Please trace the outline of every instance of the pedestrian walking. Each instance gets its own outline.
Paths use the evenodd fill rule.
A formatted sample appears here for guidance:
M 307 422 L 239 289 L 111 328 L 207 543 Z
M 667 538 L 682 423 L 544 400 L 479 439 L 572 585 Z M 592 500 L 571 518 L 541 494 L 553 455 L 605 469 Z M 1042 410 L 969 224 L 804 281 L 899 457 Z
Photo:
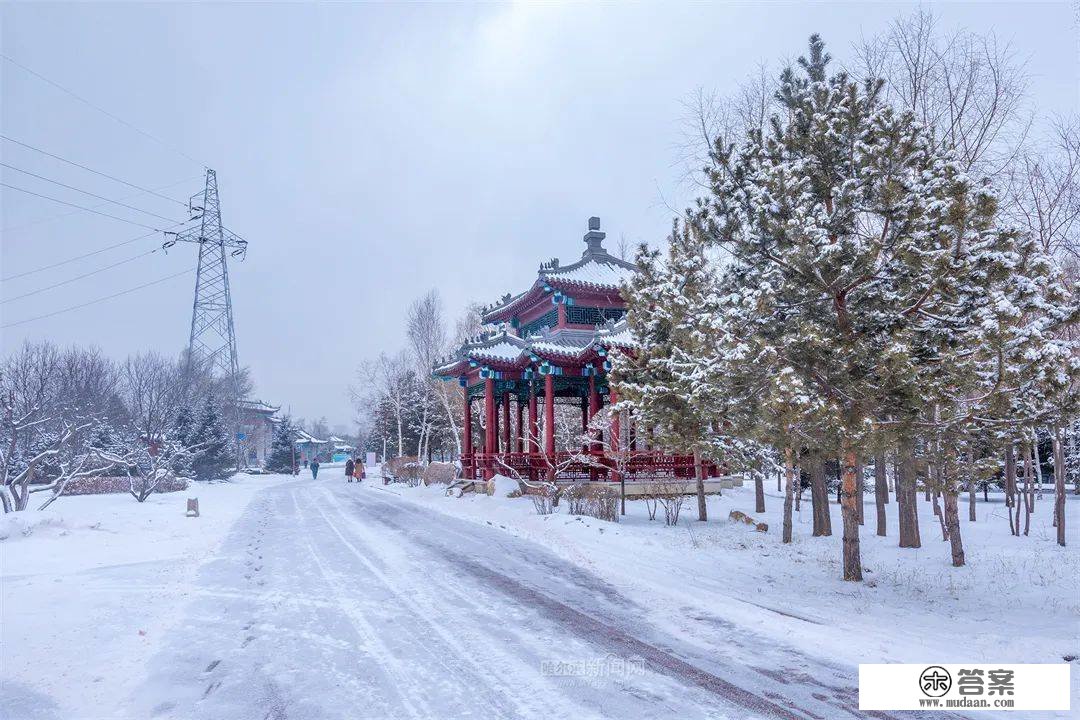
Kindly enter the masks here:
M 365 476 L 365 467 L 363 462 L 358 458 L 355 463 L 354 470 L 354 476 L 357 482 L 362 482 L 362 480 Z
M 317 459 L 312 459 L 309 464 L 312 474 L 313 479 L 317 479 L 318 469 L 319 471 L 320 464 Z
M 354 460 L 350 457 L 345 464 L 345 473 L 348 482 L 352 482 L 354 478 L 353 479 L 354 467 Z

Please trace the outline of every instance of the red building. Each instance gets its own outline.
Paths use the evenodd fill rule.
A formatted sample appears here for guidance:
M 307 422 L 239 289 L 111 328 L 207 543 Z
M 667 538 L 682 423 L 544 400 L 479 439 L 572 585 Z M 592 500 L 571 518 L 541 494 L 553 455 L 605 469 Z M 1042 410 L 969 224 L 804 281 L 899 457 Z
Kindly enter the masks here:
M 592 217 L 584 237 L 585 249 L 579 261 L 564 266 L 556 259 L 542 265 L 531 287 L 516 295 L 509 295 L 483 312 L 484 331 L 433 370 L 438 377 L 457 381 L 465 389 L 463 414 L 463 477 L 489 479 L 496 473 L 516 472 L 523 477 L 563 480 L 589 479 L 599 480 L 638 479 L 660 475 L 690 476 L 692 460 L 644 448 L 630 422 L 613 413 L 606 428 L 596 433 L 583 448 L 556 447 L 556 405 L 568 405 L 581 411 L 581 428 L 577 441 L 603 406 L 618 400 L 608 383 L 609 352 L 633 352 L 632 338 L 625 324 L 626 304 L 620 294 L 621 283 L 635 272 L 635 265 L 609 254 L 604 248 L 599 218 Z M 482 403 L 482 428 L 474 428 L 472 403 Z

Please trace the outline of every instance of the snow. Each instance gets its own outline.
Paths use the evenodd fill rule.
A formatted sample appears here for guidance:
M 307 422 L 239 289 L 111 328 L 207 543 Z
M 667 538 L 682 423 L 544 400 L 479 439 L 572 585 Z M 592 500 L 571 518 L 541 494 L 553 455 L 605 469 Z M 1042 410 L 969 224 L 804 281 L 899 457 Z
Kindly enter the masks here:
M 509 342 L 499 342 L 489 346 L 473 349 L 470 353 L 471 356 L 505 362 L 512 362 L 522 355 L 522 350 L 519 346 Z
M 968 566 L 952 568 L 948 543 L 942 541 L 938 520 L 919 495 L 921 549 L 897 548 L 896 502 L 887 505 L 889 537 L 876 537 L 874 500 L 867 495 L 861 549 L 866 581 L 860 584 L 841 581 L 839 505 L 831 502 L 833 537 L 811 538 L 811 509 L 808 491 L 795 520 L 794 542 L 787 547 L 779 542 L 783 497 L 767 490 L 765 514 L 754 513 L 754 487 L 745 485 L 708 498 L 709 523 L 696 522 L 696 500 L 688 497 L 678 529 L 663 526 L 661 510 L 656 521 L 648 521 L 643 501 L 627 501 L 627 515 L 617 524 L 563 514 L 537 516 L 528 498 L 506 498 L 515 481 L 501 478 L 495 496 L 446 497 L 440 487 L 395 488 L 403 498 L 453 516 L 492 525 L 512 535 L 531 540 L 613 584 L 621 592 L 653 609 L 653 620 L 676 635 L 691 641 L 702 629 L 694 617 L 715 614 L 756 636 L 762 646 L 780 646 L 850 665 L 891 662 L 1001 662 L 1062 663 L 1064 656 L 1080 656 L 1080 556 L 1074 546 L 1059 548 L 1051 522 L 1052 490 L 1038 502 L 1029 537 L 1011 537 L 1001 494 L 977 503 L 977 521 L 971 524 L 963 507 L 962 533 Z M 770 525 L 767 535 L 727 519 L 730 510 L 739 510 Z M 1071 494 L 1066 505 L 1070 541 L 1080 532 L 1080 504 Z M 1072 672 L 1073 695 L 1080 698 L 1080 673 Z
M 127 494 L 62 497 L 47 510 L 0 515 L 0 624 L 3 628 L 0 662 L 5 675 L 0 696 L 0 718 L 15 720 L 52 716 L 51 707 L 67 718 L 107 716 L 89 708 L 110 708 L 132 689 L 145 663 L 180 618 L 176 605 L 191 595 L 197 569 L 215 553 L 223 538 L 259 489 L 284 481 L 283 475 L 237 476 L 230 482 L 197 484 L 182 492 L 152 495 L 141 505 Z M 186 518 L 186 499 L 199 498 L 200 518 Z
M 592 258 L 590 260 L 579 265 L 556 269 L 547 270 L 541 273 L 549 279 L 564 283 L 600 288 L 618 288 L 634 274 L 635 268 L 627 267 L 611 262 L 606 262 Z
M 922 550 L 895 548 L 895 503 L 889 505 L 891 538 L 873 537 L 874 507 L 868 504 L 862 536 L 867 583 L 839 581 L 839 537 L 811 538 L 808 497 L 790 546 L 779 543 L 780 497 L 769 493 L 767 514 L 754 516 L 751 486 L 709 498 L 710 522 L 696 523 L 694 498 L 688 498 L 679 528 L 648 521 L 642 501 L 627 502 L 628 515 L 618 524 L 564 514 L 537 516 L 529 498 L 507 498 L 517 483 L 500 476 L 493 496 L 446 497 L 445 488 L 346 483 L 339 465 L 327 464 L 318 476 L 239 476 L 235 482 L 196 486 L 187 492 L 152 496 L 143 506 L 123 495 L 64 497 L 47 510 L 0 517 L 3 646 L 0 719 L 160 718 L 523 717 L 764 717 L 771 702 L 828 718 L 846 716 L 858 662 L 1055 662 L 1078 652 L 1079 556 L 1054 544 L 1047 497 L 1039 501 L 1030 537 L 1011 538 L 999 498 L 978 505 L 978 523 L 962 522 L 969 567 L 954 569 L 928 505 L 920 500 Z M 770 523 L 766 535 L 726 518 L 732 508 Z M 1070 540 L 1080 528 L 1080 506 L 1069 497 Z M 186 497 L 198 495 L 202 517 L 184 518 Z

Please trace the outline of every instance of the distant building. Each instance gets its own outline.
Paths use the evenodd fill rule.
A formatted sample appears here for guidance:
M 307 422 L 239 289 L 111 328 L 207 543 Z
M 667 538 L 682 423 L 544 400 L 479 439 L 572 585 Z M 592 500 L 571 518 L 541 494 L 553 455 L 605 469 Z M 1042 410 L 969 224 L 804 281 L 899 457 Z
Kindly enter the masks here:
M 318 459 L 321 462 L 329 460 L 332 449 L 332 442 L 328 439 L 325 440 L 317 438 L 303 430 L 297 430 L 295 443 L 298 453 L 298 461 L 302 463 L 307 463 L 314 459 Z
M 270 405 L 260 400 L 244 399 L 239 402 L 240 418 L 240 436 L 241 456 L 245 465 L 249 467 L 262 467 L 269 455 L 275 427 L 277 420 L 275 416 L 280 407 Z
M 332 453 L 331 460 L 334 462 L 344 462 L 355 455 L 356 451 L 356 447 L 350 444 L 345 440 L 332 434 L 328 439 L 332 446 Z

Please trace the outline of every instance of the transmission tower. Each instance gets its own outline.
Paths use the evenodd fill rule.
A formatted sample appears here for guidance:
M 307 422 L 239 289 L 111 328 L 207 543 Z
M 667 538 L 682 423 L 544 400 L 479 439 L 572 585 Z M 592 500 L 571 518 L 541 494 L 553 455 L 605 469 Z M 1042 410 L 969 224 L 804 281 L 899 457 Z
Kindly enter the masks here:
M 238 379 L 239 371 L 227 262 L 228 257 L 245 258 L 247 242 L 222 226 L 216 172 L 207 168 L 204 192 L 193 195 L 189 203 L 193 221 L 199 218 L 200 224 L 176 233 L 174 238 L 165 243 L 166 248 L 178 242 L 198 243 L 199 257 L 189 340 L 189 355 L 192 360 L 202 362 L 214 373 L 230 379 L 235 383 Z

